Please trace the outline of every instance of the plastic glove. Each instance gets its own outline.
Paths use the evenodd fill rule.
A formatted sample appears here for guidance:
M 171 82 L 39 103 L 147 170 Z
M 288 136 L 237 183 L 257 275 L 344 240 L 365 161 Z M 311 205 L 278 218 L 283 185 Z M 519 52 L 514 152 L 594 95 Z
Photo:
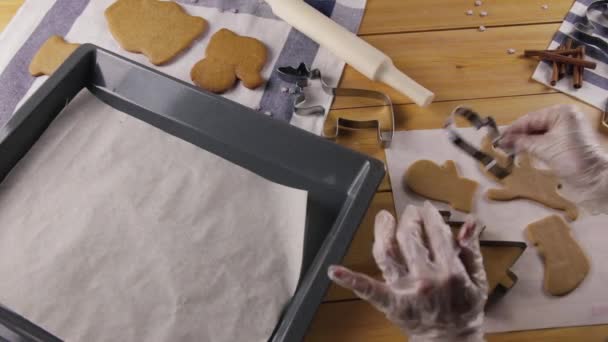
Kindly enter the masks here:
M 482 326 L 488 287 L 478 240 L 479 233 L 473 220 L 468 220 L 461 229 L 458 238 L 454 239 L 450 229 L 444 222 L 439 212 L 427 201 L 423 208 L 408 206 L 403 214 L 398 229 L 392 215 L 386 211 L 382 211 L 376 216 L 373 255 L 384 277 L 383 282 L 340 266 L 331 266 L 328 273 L 330 278 L 339 285 L 351 290 L 361 298 L 369 302 L 410 335 L 410 341 L 483 341 Z
M 608 169 L 608 158 L 602 150 L 589 122 L 576 106 L 570 105 L 556 105 L 525 115 L 517 120 L 505 130 L 500 141 L 500 147 L 515 150 L 515 152 L 526 151 L 538 159 L 545 162 L 550 168 L 568 184 L 577 188 L 574 200 L 578 202 L 608 202 L 608 174 L 604 171 Z

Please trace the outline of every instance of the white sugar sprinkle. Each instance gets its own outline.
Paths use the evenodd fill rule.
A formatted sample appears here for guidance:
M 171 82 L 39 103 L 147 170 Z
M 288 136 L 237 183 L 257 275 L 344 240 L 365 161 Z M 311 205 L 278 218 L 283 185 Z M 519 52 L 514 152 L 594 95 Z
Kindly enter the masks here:
M 516 49 L 512 48 L 508 48 L 510 49 L 507 49 L 507 53 L 510 54 L 514 54 L 516 53 Z
M 488 12 L 486 11 L 481 11 L 479 15 L 482 17 L 484 17 L 488 15 Z
M 482 32 L 486 31 L 486 27 L 484 26 L 479 26 L 478 31 Z
M 480 6 L 482 5 L 482 1 L 480 0 L 476 0 L 474 3 L 475 6 Z
M 544 4 L 540 7 L 544 10 L 546 10 L 550 7 L 546 4 Z
M 282 87 L 281 90 L 282 93 L 286 93 L 290 90 L 286 87 Z
M 464 13 L 469 16 L 473 15 L 473 10 L 469 10 L 471 9 L 468 10 Z

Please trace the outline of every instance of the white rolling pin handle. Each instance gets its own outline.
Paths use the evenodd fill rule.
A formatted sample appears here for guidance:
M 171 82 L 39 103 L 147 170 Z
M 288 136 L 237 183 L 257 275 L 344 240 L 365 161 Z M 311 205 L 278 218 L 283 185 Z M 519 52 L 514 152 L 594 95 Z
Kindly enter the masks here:
M 374 78 L 381 64 L 390 59 L 382 52 L 344 28 L 312 7 L 302 0 L 265 0 L 271 6 L 273 13 L 304 34 L 327 49 L 363 74 L 370 79 Z
M 371 80 L 384 82 L 410 98 L 419 105 L 428 105 L 434 99 L 434 94 L 423 87 L 397 69 L 390 58 L 385 54 L 373 46 L 322 14 L 302 0 L 265 0 L 272 8 L 273 13 L 304 34 L 342 59 L 348 64 Z
M 382 66 L 378 71 L 376 80 L 380 81 L 390 86 L 396 90 L 407 96 L 419 106 L 423 107 L 427 106 L 433 102 L 435 94 L 422 86 L 396 68 L 396 67 L 390 60 Z

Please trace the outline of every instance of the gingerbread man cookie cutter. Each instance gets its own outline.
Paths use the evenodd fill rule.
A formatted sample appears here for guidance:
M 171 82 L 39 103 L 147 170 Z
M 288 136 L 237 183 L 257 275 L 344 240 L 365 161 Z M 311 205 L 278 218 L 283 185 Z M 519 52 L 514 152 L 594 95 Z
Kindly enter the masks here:
M 484 152 L 479 148 L 467 141 L 460 135 L 456 129 L 455 120 L 455 116 L 461 116 L 471 123 L 477 130 L 484 128 L 488 129 L 488 136 L 492 139 L 492 143 L 495 147 L 500 140 L 501 136 L 495 121 L 492 117 L 482 117 L 470 108 L 462 106 L 459 106 L 454 109 L 444 125 L 444 128 L 447 130 L 450 141 L 460 149 L 484 165 L 485 169 L 500 179 L 507 177 L 511 172 L 514 161 L 514 154 L 510 153 L 508 155 L 509 162 L 504 166 L 499 165 L 498 161 L 492 156 Z
M 328 116 L 326 121 L 333 120 L 331 129 L 327 130 L 324 129 L 323 136 L 330 139 L 334 139 L 338 137 L 341 129 L 347 129 L 352 130 L 373 128 L 378 130 L 378 141 L 383 148 L 389 147 L 393 137 L 395 129 L 395 122 L 392 102 L 389 96 L 384 93 L 376 91 L 364 89 L 346 88 L 337 88 L 329 86 L 323 79 L 320 70 L 316 69 L 311 70 L 302 62 L 296 69 L 290 66 L 278 68 L 278 74 L 280 79 L 285 82 L 295 85 L 295 89 L 290 89 L 289 93 L 294 95 L 293 109 L 295 114 L 303 116 L 320 116 L 325 115 L 326 111 L 324 107 L 319 105 L 311 106 L 306 106 L 307 99 L 305 89 L 310 86 L 313 81 L 319 82 L 323 91 L 331 96 L 357 97 L 370 99 L 379 101 L 385 109 L 384 115 L 372 117 L 367 116 L 363 117 Z

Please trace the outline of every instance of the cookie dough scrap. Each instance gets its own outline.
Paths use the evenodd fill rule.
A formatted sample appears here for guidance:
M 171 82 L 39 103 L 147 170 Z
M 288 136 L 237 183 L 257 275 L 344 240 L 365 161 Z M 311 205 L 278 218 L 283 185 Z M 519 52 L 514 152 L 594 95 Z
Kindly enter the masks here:
M 565 221 L 555 214 L 528 225 L 525 231 L 528 240 L 536 246 L 537 246 L 538 252 L 542 257 L 544 265 L 544 288 L 546 292 L 554 296 L 562 296 L 569 293 L 580 285 L 589 272 L 590 266 L 589 260 L 580 246 L 573 237 L 570 228 Z
M 191 79 L 198 86 L 206 90 L 216 93 L 222 93 L 227 91 L 232 88 L 238 79 L 241 80 L 244 86 L 250 89 L 254 89 L 265 83 L 261 72 L 267 60 L 267 50 L 265 44 L 254 38 L 241 36 L 227 29 L 222 29 L 214 34 L 206 50 L 205 58 L 195 64 L 191 71 Z
M 535 201 L 551 208 L 565 211 L 567 218 L 574 221 L 578 216 L 578 208 L 574 203 L 561 196 L 557 191 L 560 186 L 559 179 L 551 171 L 538 169 L 534 168 L 531 164 L 530 155 L 523 153 L 518 155 L 517 163 L 513 167 L 511 174 L 502 179 L 498 179 L 488 172 L 480 165 L 485 174 L 503 185 L 503 188 L 497 189 L 491 189 L 487 191 L 486 195 L 488 199 L 500 201 L 504 201 L 523 198 Z M 484 137 L 481 146 L 482 151 L 494 157 L 499 165 L 506 165 L 507 161 L 507 156 L 494 148 L 489 137 Z
M 205 32 L 208 26 L 207 21 L 200 17 L 188 15 L 181 6 L 171 1 L 145 0 L 118 0 L 106 9 L 105 14 L 110 32 L 125 51 L 145 54 L 152 64 L 160 65 L 168 62 L 191 45 L 193 41 Z
M 67 43 L 63 38 L 57 35 L 53 35 L 42 45 L 32 60 L 29 66 L 29 71 L 32 76 L 50 75 L 54 73 L 59 67 L 81 44 L 77 44 Z
M 404 178 L 404 184 L 415 193 L 428 198 L 448 203 L 455 209 L 468 213 L 472 210 L 473 197 L 478 185 L 478 183 L 469 179 L 460 177 L 457 171 L 455 163 L 449 160 L 440 166 L 429 160 L 418 160 L 407 169 Z

